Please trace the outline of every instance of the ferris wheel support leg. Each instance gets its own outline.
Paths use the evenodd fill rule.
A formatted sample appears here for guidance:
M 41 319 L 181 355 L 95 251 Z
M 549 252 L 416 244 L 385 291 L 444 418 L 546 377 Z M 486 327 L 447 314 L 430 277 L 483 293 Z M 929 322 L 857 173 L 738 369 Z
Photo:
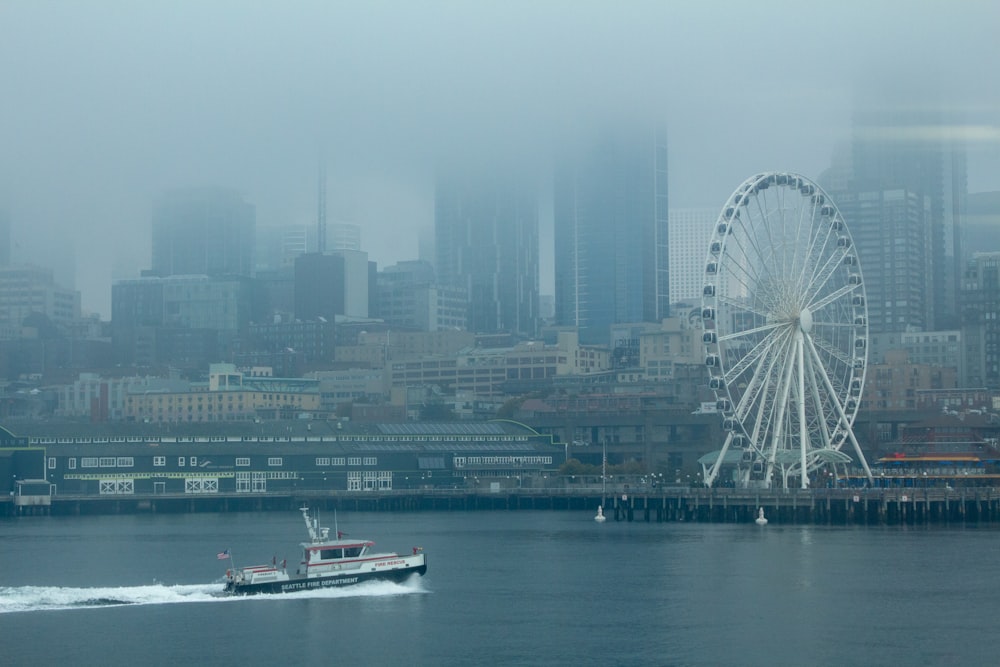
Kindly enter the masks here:
M 839 422 L 846 428 L 847 434 L 869 481 L 873 483 L 873 475 L 853 431 L 853 426 L 847 417 L 839 401 L 832 400 L 838 415 Z M 829 378 L 824 374 L 822 376 L 827 390 L 832 397 L 837 395 L 830 382 Z M 818 362 L 818 353 L 813 345 L 810 343 L 809 347 L 810 353 Z
M 873 475 L 857 440 L 851 428 L 848 433 L 849 438 L 858 456 L 869 482 L 873 482 Z
M 799 430 L 801 489 L 807 489 L 809 485 L 807 470 L 807 450 L 809 445 L 808 432 L 806 424 L 804 358 L 804 349 L 803 334 L 800 329 L 796 336 L 796 359 L 798 390 L 796 394 L 799 420 Z
M 721 469 L 722 463 L 730 445 L 734 434 L 730 431 L 727 435 L 722 448 L 716 461 L 709 470 L 704 479 L 704 483 L 706 487 L 711 487 L 716 479 Z
M 783 373 L 779 389 L 780 393 L 780 398 L 777 403 L 778 408 L 774 431 L 772 435 L 772 442 L 768 456 L 768 462 L 765 480 L 767 487 L 770 488 L 773 477 L 775 463 L 778 446 L 784 436 L 783 428 L 785 419 L 785 414 L 788 404 L 793 364 L 789 363 Z M 783 488 L 787 488 L 787 483 L 783 483 Z M 790 341 L 789 345 L 794 345 L 794 341 Z

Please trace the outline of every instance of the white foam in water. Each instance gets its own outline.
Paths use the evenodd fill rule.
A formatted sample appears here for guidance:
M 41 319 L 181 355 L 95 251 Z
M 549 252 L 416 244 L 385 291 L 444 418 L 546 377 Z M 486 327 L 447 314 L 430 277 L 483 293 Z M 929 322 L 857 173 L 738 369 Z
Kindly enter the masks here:
M 229 602 L 255 600 L 272 600 L 312 598 L 343 598 L 365 596 L 390 596 L 425 592 L 418 579 L 402 583 L 374 581 L 344 588 L 330 588 L 284 594 L 226 597 L 221 596 L 223 585 L 220 583 L 170 586 L 158 584 L 144 586 L 79 588 L 26 586 L 22 587 L 0 587 L 0 614 L 7 613 L 50 610 L 85 609 L 113 606 L 162 604 L 201 602 Z

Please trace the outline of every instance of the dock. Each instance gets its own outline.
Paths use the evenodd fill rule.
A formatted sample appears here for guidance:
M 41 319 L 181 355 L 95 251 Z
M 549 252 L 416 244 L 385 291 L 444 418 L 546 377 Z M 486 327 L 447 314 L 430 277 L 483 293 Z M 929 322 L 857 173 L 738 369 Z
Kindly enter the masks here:
M 975 486 L 953 488 L 775 489 L 741 489 L 665 488 L 613 493 L 596 488 L 507 488 L 498 490 L 429 488 L 383 491 L 301 491 L 248 494 L 244 493 L 177 494 L 94 496 L 53 495 L 44 505 L 17 505 L 10 499 L 0 499 L 0 516 L 128 514 L 204 512 L 293 511 L 305 504 L 322 510 L 414 512 L 425 511 L 510 511 L 551 510 L 593 512 L 601 505 L 609 522 L 753 523 L 762 507 L 770 525 L 906 525 L 988 523 L 1000 522 L 1000 488 Z

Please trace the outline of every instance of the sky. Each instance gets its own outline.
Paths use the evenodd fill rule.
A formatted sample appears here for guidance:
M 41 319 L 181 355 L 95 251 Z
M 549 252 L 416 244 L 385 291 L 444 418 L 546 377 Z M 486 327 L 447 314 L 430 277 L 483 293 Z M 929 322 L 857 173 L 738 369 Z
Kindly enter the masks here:
M 171 2 L 0 0 L 0 209 L 6 209 L 12 224 L 13 260 L 55 265 L 56 275 L 82 292 L 83 310 L 109 318 L 112 276 L 128 277 L 149 266 L 151 207 L 157 195 L 174 187 L 209 186 L 234 187 L 257 207 L 257 226 L 316 223 L 317 164 L 322 157 L 328 168 L 328 219 L 361 225 L 363 249 L 381 266 L 416 257 L 417 235 L 433 226 L 433 165 L 441 159 L 514 159 L 544 182 L 555 139 L 567 132 L 583 132 L 595 122 L 661 121 L 668 130 L 671 207 L 719 206 L 745 178 L 763 170 L 792 170 L 814 179 L 828 166 L 835 147 L 850 138 L 852 110 L 876 105 L 933 107 L 947 114 L 953 134 L 967 141 L 970 192 L 1000 190 L 1000 41 L 1000 4 L 992 0 L 933 1 L 724 2 L 542 0 L 389 2 L 176 0 Z M 542 291 L 551 290 L 551 277 L 543 260 Z

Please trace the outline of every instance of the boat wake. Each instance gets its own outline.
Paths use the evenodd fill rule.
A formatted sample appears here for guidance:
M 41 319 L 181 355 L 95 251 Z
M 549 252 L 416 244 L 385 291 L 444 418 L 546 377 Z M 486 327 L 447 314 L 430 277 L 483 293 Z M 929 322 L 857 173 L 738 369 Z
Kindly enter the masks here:
M 281 600 L 312 598 L 340 598 L 392 596 L 426 592 L 417 577 L 405 582 L 399 583 L 383 581 L 368 582 L 344 588 L 331 588 L 283 594 L 266 594 L 242 597 L 221 596 L 222 583 L 187 585 L 165 585 L 157 584 L 141 586 L 80 588 L 27 586 L 23 587 L 0 587 L 0 614 L 37 611 L 87 609 L 133 605 L 149 605 L 202 602 L 225 602 Z

